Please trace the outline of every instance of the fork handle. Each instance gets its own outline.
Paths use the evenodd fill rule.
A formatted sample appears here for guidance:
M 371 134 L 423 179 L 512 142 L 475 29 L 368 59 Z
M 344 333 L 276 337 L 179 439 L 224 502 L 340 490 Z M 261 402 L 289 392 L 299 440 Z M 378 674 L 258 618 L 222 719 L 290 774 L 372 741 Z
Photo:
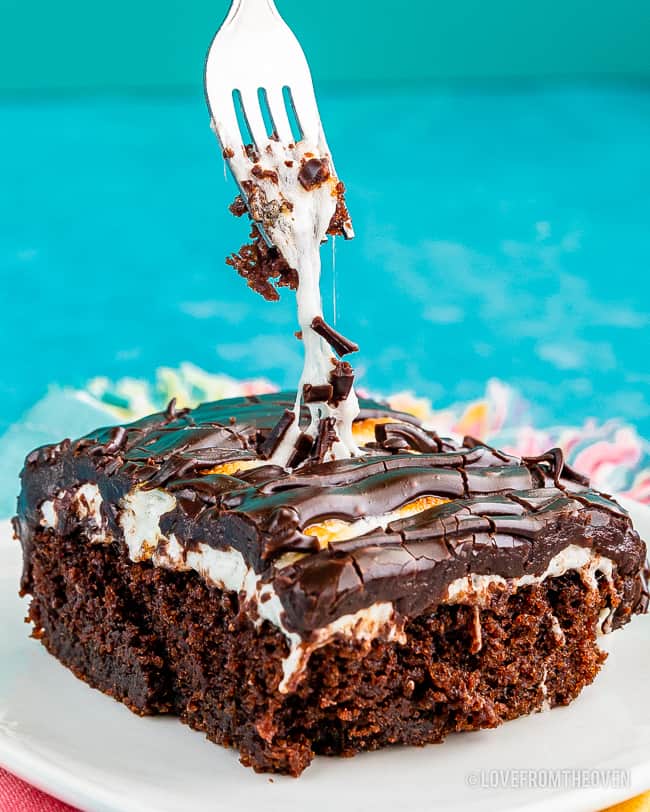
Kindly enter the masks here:
M 274 0 L 232 0 L 230 8 L 223 25 L 227 25 L 232 23 L 236 20 L 238 25 L 240 24 L 257 28 L 264 24 L 264 19 L 270 15 L 273 17 L 280 17 L 279 13 L 275 5 Z

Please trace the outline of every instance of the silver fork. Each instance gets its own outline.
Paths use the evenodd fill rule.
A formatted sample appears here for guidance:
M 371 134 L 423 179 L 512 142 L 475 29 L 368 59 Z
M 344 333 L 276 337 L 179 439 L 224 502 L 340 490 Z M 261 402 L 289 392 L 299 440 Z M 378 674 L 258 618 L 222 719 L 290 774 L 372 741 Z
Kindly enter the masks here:
M 310 70 L 303 51 L 295 36 L 279 14 L 272 0 L 233 0 L 229 12 L 210 45 L 205 64 L 205 89 L 212 125 L 235 180 L 240 184 L 239 159 L 249 139 L 245 130 L 240 129 L 235 104 L 239 101 L 244 119 L 257 152 L 261 153 L 272 137 L 287 147 L 304 138 L 329 158 L 333 173 L 334 169 L 317 106 Z M 265 101 L 273 130 L 268 133 L 261 105 Z M 299 128 L 299 137 L 293 136 L 288 104 Z M 351 226 L 344 236 L 353 237 Z

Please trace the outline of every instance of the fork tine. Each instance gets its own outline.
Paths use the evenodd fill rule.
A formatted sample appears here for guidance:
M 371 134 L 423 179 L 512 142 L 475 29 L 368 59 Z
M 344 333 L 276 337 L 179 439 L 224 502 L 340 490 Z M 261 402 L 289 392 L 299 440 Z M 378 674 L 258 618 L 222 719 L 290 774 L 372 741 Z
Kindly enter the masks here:
M 282 89 L 278 87 L 267 89 L 267 100 L 274 127 L 280 141 L 285 144 L 293 143 L 294 139 L 285 105 Z
M 295 113 L 304 138 L 316 144 L 319 142 L 322 129 L 314 92 L 310 82 L 304 82 L 295 84 L 290 86 L 291 95 L 293 102 Z
M 213 94 L 210 99 L 209 106 L 213 127 L 223 150 L 230 149 L 236 154 L 241 154 L 243 147 L 243 142 L 240 131 L 233 100 L 230 94 L 223 92 Z
M 266 125 L 262 115 L 257 94 L 257 90 L 241 90 L 241 97 L 242 109 L 252 137 L 259 152 L 269 140 L 266 129 Z

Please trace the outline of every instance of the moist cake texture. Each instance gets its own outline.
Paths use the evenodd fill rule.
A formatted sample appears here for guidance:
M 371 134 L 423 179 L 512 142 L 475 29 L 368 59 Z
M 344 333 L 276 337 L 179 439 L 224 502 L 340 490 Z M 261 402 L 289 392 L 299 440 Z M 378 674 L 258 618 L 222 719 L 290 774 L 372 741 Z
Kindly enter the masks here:
M 216 742 L 239 749 L 242 762 L 258 770 L 299 774 L 316 754 L 345 755 L 398 743 L 421 744 L 440 741 L 450 732 L 495 726 L 509 719 L 570 701 L 594 678 L 604 658 L 596 637 L 623 625 L 648 605 L 644 578 L 645 546 L 622 508 L 566 465 L 558 448 L 540 457 L 518 459 L 466 437 L 462 443 L 439 437 L 411 417 L 363 399 L 352 429 L 358 457 L 324 461 L 325 440 L 304 434 L 302 457 L 291 469 L 271 461 L 295 401 L 295 392 L 206 403 L 189 412 L 174 407 L 127 425 L 101 429 L 81 439 L 37 449 L 26 459 L 15 529 L 24 549 L 23 593 L 33 595 L 29 611 L 34 636 L 79 677 L 141 714 L 172 713 Z M 308 426 L 311 413 L 304 405 L 297 424 Z

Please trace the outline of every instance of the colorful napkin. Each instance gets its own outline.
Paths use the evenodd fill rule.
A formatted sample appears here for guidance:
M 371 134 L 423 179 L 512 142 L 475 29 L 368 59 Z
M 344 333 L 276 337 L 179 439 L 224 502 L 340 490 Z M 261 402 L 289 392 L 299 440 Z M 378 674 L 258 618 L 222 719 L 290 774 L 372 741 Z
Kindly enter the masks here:
M 73 807 L 46 794 L 19 779 L 0 767 L 0 812 L 76 812 Z

